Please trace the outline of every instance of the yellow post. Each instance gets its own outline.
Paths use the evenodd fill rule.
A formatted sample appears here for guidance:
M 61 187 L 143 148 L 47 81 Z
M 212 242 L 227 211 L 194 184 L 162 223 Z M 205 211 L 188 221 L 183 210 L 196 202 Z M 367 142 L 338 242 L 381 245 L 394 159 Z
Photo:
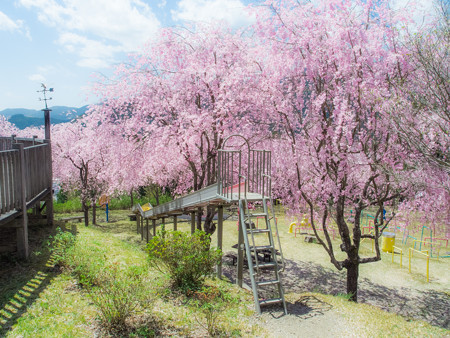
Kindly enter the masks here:
M 429 282 L 429 255 L 427 255 L 427 282 Z
M 412 252 L 412 248 L 409 248 L 409 271 L 411 274 L 411 262 Z
M 292 222 L 289 227 L 289 229 L 288 233 L 292 234 L 293 232 L 294 227 L 296 226 L 296 222 Z

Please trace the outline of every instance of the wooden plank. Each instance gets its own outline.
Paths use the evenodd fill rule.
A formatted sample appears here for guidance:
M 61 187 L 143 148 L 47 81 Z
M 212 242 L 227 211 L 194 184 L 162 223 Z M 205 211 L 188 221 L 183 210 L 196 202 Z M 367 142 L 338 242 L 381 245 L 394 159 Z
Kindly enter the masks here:
M 27 203 L 27 209 L 32 208 L 37 203 L 44 199 L 50 194 L 51 190 L 51 188 L 47 188 L 39 193 L 30 200 Z M 85 217 L 83 216 L 82 216 L 83 218 Z
M 25 161 L 23 144 L 14 144 L 13 147 L 19 151 L 19 158 L 20 168 L 19 172 L 18 181 L 20 181 L 21 191 L 21 208 L 20 208 L 23 212 L 21 217 L 22 221 L 23 227 L 17 230 L 17 243 L 18 253 L 21 258 L 27 259 L 29 255 L 28 230 L 28 222 L 26 208 L 25 189 L 26 175 L 25 177 L 24 165 Z
M 13 210 L 15 206 L 12 194 L 14 187 L 13 182 L 14 184 L 14 176 L 13 171 L 14 167 L 16 167 L 14 162 L 13 155 L 12 153 L 8 153 L 8 160 L 7 185 L 8 183 L 7 195 L 6 199 L 8 207 L 7 206 L 7 211 Z
M 6 209 L 5 192 L 6 191 L 5 187 L 5 183 L 4 178 L 5 180 L 4 169 L 4 157 L 5 157 L 4 153 L 0 153 L 0 215 L 6 213 Z
M 19 153 L 17 150 L 15 154 L 14 152 L 15 161 L 14 170 L 13 169 L 15 182 L 14 184 L 15 188 L 13 193 L 14 195 L 14 204 L 16 209 L 20 209 L 21 203 L 21 188 L 19 179 L 20 175 L 20 172 Z

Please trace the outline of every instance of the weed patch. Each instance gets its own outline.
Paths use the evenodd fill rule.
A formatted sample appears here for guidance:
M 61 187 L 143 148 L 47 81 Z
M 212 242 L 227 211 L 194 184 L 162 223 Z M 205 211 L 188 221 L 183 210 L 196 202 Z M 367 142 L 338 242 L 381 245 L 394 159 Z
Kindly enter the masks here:
M 161 271 L 167 271 L 172 281 L 174 287 L 179 289 L 186 293 L 193 290 L 197 290 L 203 283 L 206 277 L 212 275 L 214 266 L 220 261 L 222 255 L 221 250 L 210 248 L 210 238 L 202 231 L 197 231 L 192 235 L 179 231 L 168 232 L 163 230 L 149 242 L 147 249 L 149 256 L 149 260 L 151 265 Z

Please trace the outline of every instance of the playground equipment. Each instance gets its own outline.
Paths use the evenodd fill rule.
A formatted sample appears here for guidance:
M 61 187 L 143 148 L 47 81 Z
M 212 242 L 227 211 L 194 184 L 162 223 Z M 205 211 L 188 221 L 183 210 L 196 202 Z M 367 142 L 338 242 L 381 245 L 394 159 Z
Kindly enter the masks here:
M 400 254 L 400 267 L 402 267 L 402 260 L 403 252 L 402 248 L 401 248 L 394 246 L 393 245 L 392 256 L 392 263 L 394 263 L 394 258 L 395 250 L 398 250 Z
M 423 249 L 422 248 L 422 244 L 424 235 L 424 230 L 427 229 L 429 230 L 429 235 L 430 233 L 429 237 L 432 242 L 432 235 L 433 237 L 432 233 L 433 233 L 432 229 L 430 229 L 430 228 L 426 226 L 422 226 L 422 228 L 420 242 L 419 250 Z M 414 247 L 415 249 L 415 245 L 414 243 Z
M 304 215 L 300 223 L 300 226 L 297 226 L 294 231 L 294 237 L 298 236 L 297 235 L 297 230 L 299 234 L 303 233 L 301 232 L 302 230 L 307 234 L 309 234 L 308 231 L 312 230 L 312 227 L 307 216 Z
M 289 230 L 288 233 L 293 234 L 294 232 L 294 227 L 295 227 L 297 226 L 296 222 L 292 222 L 289 226 Z
M 284 260 L 279 237 L 276 243 L 274 239 L 274 232 L 278 233 L 277 222 L 274 213 L 273 202 L 271 191 L 271 151 L 251 149 L 248 140 L 239 135 L 232 135 L 224 140 L 223 148 L 218 150 L 216 183 L 167 203 L 157 206 L 145 211 L 139 205 L 132 208 L 137 216 L 138 230 L 144 232 L 143 219 L 147 220 L 147 239 L 148 237 L 148 220 L 152 221 L 154 235 L 157 219 L 162 219 L 163 224 L 166 217 L 174 217 L 174 229 L 178 215 L 191 214 L 191 232 L 195 232 L 195 213 L 199 207 L 214 206 L 218 208 L 217 232 L 218 248 L 222 250 L 223 226 L 223 207 L 237 204 L 239 209 L 239 226 L 237 270 L 237 285 L 243 287 L 243 272 L 244 254 L 246 255 L 256 311 L 261 314 L 261 305 L 282 304 L 285 313 L 287 314 L 286 306 L 280 273 L 284 270 Z M 226 145 L 231 137 L 244 139 L 242 146 L 227 149 Z M 252 224 L 252 220 L 258 217 L 264 219 L 265 224 L 258 228 L 246 227 L 245 224 Z M 263 212 L 256 213 L 249 208 L 249 203 L 257 203 L 262 205 Z M 257 255 L 261 253 L 270 258 L 269 262 L 265 261 L 260 262 Z M 221 262 L 217 268 L 218 275 L 221 276 Z M 264 294 L 272 294 L 268 299 Z

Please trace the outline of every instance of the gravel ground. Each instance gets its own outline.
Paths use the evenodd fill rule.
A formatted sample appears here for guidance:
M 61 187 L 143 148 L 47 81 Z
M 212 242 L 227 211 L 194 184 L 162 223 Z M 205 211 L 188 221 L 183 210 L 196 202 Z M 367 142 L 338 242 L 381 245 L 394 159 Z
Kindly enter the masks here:
M 450 297 L 445 291 L 396 283 L 403 276 L 399 276 L 382 276 L 375 281 L 360 277 L 359 282 L 358 301 L 376 306 L 386 311 L 393 312 L 408 318 L 425 321 L 433 325 L 448 329 L 450 329 Z M 349 336 L 349 332 L 346 332 L 346 323 L 339 313 L 330 306 L 313 297 L 298 300 L 294 303 L 287 303 L 288 315 L 284 316 L 280 309 L 275 307 L 264 309 L 261 318 L 261 324 L 267 328 L 274 336 L 293 337 L 303 336 L 314 337 L 334 336 L 339 337 Z M 334 295 L 345 292 L 346 286 L 346 273 L 326 268 L 317 263 L 290 260 L 286 260 L 286 269 L 282 277 L 285 293 L 317 292 Z M 236 275 L 236 267 L 229 264 L 224 264 L 223 271 L 225 276 L 234 282 Z M 250 280 L 247 270 L 244 270 L 244 282 L 250 285 Z

